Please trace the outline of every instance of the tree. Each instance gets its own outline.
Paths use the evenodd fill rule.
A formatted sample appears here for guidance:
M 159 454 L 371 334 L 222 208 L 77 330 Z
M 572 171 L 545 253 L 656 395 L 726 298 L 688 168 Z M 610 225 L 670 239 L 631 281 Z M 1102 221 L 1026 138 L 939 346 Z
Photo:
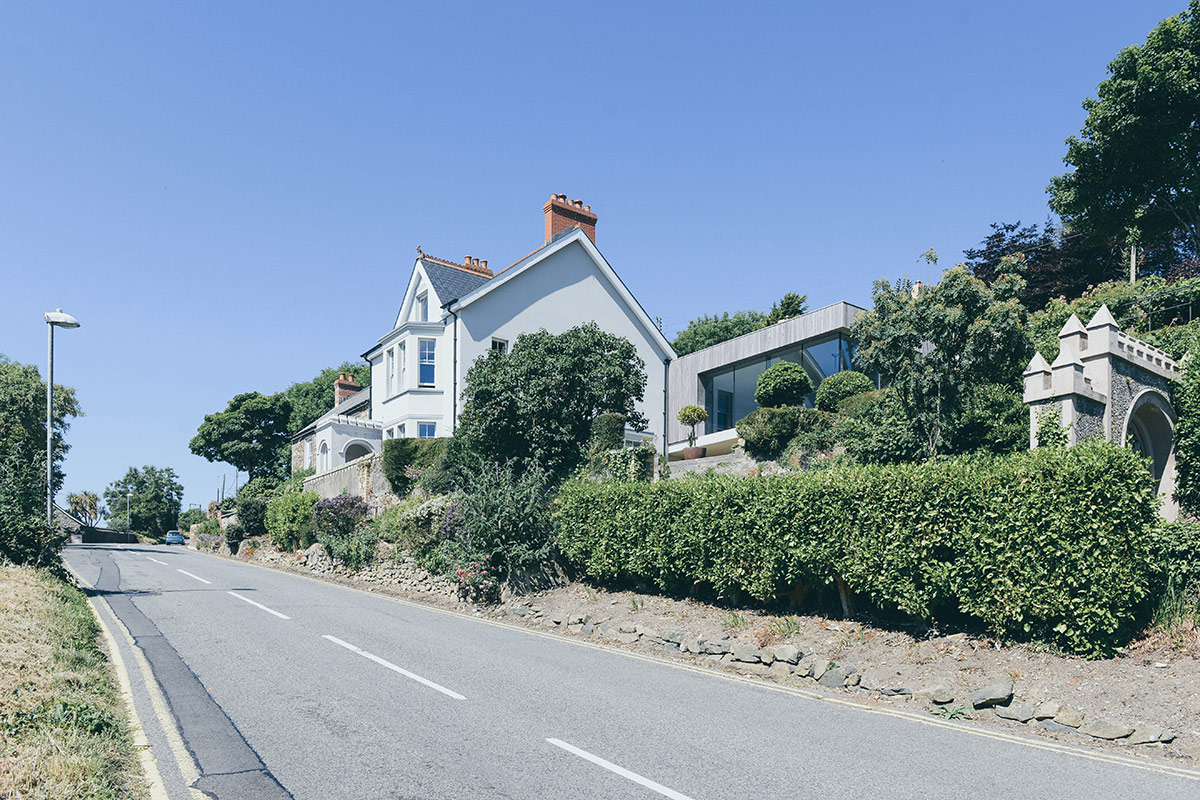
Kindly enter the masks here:
M 294 383 L 282 392 L 283 396 L 292 405 L 287 426 L 289 434 L 294 434 L 334 407 L 334 384 L 340 372 L 352 376 L 364 388 L 370 385 L 371 373 L 369 364 L 345 362 L 339 366 L 327 368 L 321 372 L 310 381 Z
M 782 299 L 773 305 L 768 315 L 757 325 L 761 329 L 785 320 L 802 315 L 807 312 L 807 296 L 792 292 L 785 294 Z
M 199 524 L 204 522 L 207 518 L 206 512 L 199 508 L 192 508 L 185 511 L 180 514 L 177 522 L 177 528 L 182 532 L 187 533 L 193 524 Z
M 179 521 L 183 489 L 174 470 L 147 465 L 140 469 L 131 466 L 125 476 L 109 485 L 104 491 L 104 498 L 110 512 L 110 517 L 125 523 L 129 530 L 147 533 L 160 539 Z M 129 516 L 124 516 L 128 500 Z
M 255 391 L 237 395 L 230 401 L 225 411 L 207 415 L 189 445 L 191 452 L 213 462 L 222 461 L 249 473 L 252 478 L 285 471 L 288 465 L 279 455 L 290 442 L 288 427 L 292 406 L 283 395 L 264 396 Z
M 860 315 L 853 325 L 852 335 L 859 344 L 855 364 L 864 371 L 878 373 L 892 388 L 902 410 L 918 435 L 925 457 L 933 457 L 952 448 L 951 438 L 975 391 L 986 383 L 1017 387 L 1031 348 L 1026 326 L 1027 313 L 1019 300 L 1024 281 L 1013 275 L 1002 276 L 990 287 L 960 266 L 946 271 L 937 285 L 915 292 L 911 280 L 900 280 L 894 287 L 885 280 L 877 281 L 873 290 L 874 308 Z
M 72 493 L 67 495 L 68 508 L 71 514 L 88 526 L 94 526 L 99 518 L 105 515 L 106 509 L 101 505 L 99 496 L 93 492 L 86 491 L 81 493 Z
M 690 428 L 688 439 L 689 447 L 695 447 L 696 438 L 696 425 L 705 422 L 708 418 L 707 412 L 703 407 L 693 404 L 682 406 L 677 414 L 677 420 L 682 424 Z
M 762 408 L 803 405 L 805 397 L 813 392 L 813 382 L 802 365 L 789 361 L 782 361 L 766 369 L 758 376 L 755 392 L 755 400 Z
M 678 334 L 672 345 L 678 356 L 686 355 L 754 331 L 761 327 L 768 316 L 756 311 L 738 311 L 731 315 L 726 311 L 720 316 L 704 315 L 690 322 L 686 328 Z
M 11 361 L 0 353 L 0 560 L 20 564 L 46 564 L 54 562 L 61 538 L 47 522 L 45 513 L 46 487 L 45 443 L 46 439 L 45 398 L 46 387 L 36 367 Z M 61 462 L 69 446 L 64 440 L 71 418 L 82 415 L 73 389 L 55 385 L 52 425 L 54 452 L 52 484 L 55 493 L 62 486 Z
M 1188 254 L 1200 255 L 1200 0 L 1191 0 L 1186 11 L 1163 21 L 1149 35 L 1144 45 L 1124 48 L 1108 66 L 1109 77 L 1099 85 L 1096 98 L 1087 98 L 1082 105 L 1088 113 L 1080 134 L 1067 139 L 1068 151 L 1063 161 L 1074 170 L 1053 179 L 1049 187 L 1052 208 L 1071 225 L 1098 239 L 1114 238 L 1140 245 L 1180 247 Z
M 1043 308 L 1051 299 L 1062 296 L 1077 297 L 1092 286 L 1128 275 L 1121 242 L 1094 239 L 1058 228 L 1048 221 L 1040 229 L 1038 225 L 1023 226 L 1018 223 L 991 223 L 992 232 L 977 247 L 964 250 L 965 265 L 976 276 L 990 285 L 1004 274 L 1015 274 L 1026 280 L 1026 287 L 1023 302 L 1031 312 Z
M 583 462 L 593 419 L 602 413 L 621 413 L 635 430 L 643 430 L 648 422 L 634 406 L 643 398 L 646 381 L 645 365 L 628 339 L 602 331 L 595 323 L 588 323 L 556 335 L 543 330 L 518 336 L 509 353 L 493 350 L 477 360 L 467 373 L 462 394 L 464 406 L 455 435 L 457 448 L 499 465 L 513 458 L 522 470 L 536 463 L 555 480 L 563 479 Z

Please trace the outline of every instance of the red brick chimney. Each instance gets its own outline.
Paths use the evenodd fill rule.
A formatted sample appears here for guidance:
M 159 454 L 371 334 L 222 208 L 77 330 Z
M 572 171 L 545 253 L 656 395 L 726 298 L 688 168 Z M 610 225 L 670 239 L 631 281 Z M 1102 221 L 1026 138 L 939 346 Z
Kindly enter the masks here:
M 582 199 L 568 200 L 565 194 L 554 194 L 543 208 L 545 216 L 545 239 L 548 244 L 558 233 L 579 225 L 591 240 L 595 243 L 595 227 L 597 220 L 597 215 L 591 211 L 590 206 L 584 205 Z
M 361 385 L 356 382 L 352 374 L 340 373 L 334 384 L 335 394 L 335 405 L 339 404 L 349 397 L 361 390 Z

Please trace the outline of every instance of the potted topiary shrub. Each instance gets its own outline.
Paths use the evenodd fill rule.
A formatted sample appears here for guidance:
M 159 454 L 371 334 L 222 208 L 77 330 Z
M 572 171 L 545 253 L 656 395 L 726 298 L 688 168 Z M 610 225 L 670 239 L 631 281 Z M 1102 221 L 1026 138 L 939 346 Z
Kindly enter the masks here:
M 697 405 L 686 405 L 679 410 L 677 418 L 680 423 L 690 427 L 688 442 L 689 446 L 684 451 L 685 459 L 690 460 L 704 457 L 706 453 L 706 447 L 696 447 L 696 435 L 695 426 L 707 420 L 708 415 L 705 409 Z

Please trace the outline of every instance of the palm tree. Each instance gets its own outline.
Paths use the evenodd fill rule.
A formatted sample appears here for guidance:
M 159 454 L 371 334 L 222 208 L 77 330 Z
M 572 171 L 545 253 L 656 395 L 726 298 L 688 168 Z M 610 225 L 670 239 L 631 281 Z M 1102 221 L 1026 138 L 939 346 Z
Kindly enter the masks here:
M 100 505 L 100 500 L 97 493 L 86 491 L 79 493 L 72 493 L 67 496 L 68 505 L 70 513 L 82 521 L 88 526 L 94 526 L 96 522 L 105 511 Z

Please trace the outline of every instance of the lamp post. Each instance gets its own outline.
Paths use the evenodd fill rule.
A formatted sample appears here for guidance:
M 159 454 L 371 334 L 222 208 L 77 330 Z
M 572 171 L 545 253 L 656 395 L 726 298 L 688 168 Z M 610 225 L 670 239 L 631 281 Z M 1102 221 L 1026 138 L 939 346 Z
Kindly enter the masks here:
M 127 533 L 132 531 L 132 526 L 130 514 L 130 500 L 133 495 L 131 493 L 127 493 L 126 497 L 127 501 L 127 513 L 126 517 Z
M 53 365 L 54 327 L 71 328 L 76 328 L 80 326 L 79 322 L 70 315 L 64 313 L 60 308 L 53 312 L 45 312 L 44 317 L 48 327 L 47 407 L 46 456 L 47 493 L 46 504 L 48 522 L 53 525 L 53 487 L 52 482 L 53 460 L 53 442 L 52 415 L 53 393 Z

